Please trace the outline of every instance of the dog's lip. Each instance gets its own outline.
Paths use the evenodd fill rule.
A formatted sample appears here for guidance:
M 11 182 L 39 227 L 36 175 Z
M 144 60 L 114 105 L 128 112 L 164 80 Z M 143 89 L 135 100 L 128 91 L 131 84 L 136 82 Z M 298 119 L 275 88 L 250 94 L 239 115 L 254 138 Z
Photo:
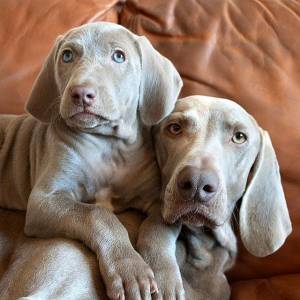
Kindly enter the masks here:
M 77 112 L 73 114 L 70 118 L 72 119 L 73 118 L 85 116 L 88 117 L 94 117 L 98 119 L 102 123 L 108 123 L 111 121 L 109 120 L 101 115 L 100 115 L 88 110 L 84 110 L 84 111 Z
M 79 112 L 73 115 L 73 116 L 80 115 L 89 115 L 100 116 L 95 113 L 90 111 L 81 111 L 83 112 Z

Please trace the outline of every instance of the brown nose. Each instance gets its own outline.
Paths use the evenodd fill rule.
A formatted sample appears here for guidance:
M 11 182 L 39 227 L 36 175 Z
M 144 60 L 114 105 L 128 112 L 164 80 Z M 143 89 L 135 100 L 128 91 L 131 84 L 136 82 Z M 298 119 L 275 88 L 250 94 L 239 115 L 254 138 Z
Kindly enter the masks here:
M 177 187 L 180 194 L 185 200 L 193 199 L 197 200 L 201 202 L 207 202 L 212 199 L 214 195 L 215 195 L 219 188 L 219 179 L 215 171 L 211 169 L 200 169 L 195 167 L 189 166 L 185 166 L 179 173 L 177 179 Z
M 96 93 L 94 89 L 90 87 L 82 86 L 75 86 L 70 89 L 70 95 L 73 103 L 78 106 L 91 106 L 95 100 L 96 96 Z

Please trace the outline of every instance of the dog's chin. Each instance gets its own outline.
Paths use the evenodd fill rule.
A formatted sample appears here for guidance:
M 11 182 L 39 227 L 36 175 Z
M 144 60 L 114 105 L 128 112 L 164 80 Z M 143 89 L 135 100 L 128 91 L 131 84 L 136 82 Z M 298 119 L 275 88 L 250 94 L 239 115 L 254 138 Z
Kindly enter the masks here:
M 179 219 L 180 223 L 188 225 L 190 225 L 198 227 L 202 226 L 206 226 L 210 228 L 214 228 L 218 225 L 216 221 L 208 217 L 203 214 L 199 213 L 192 212 L 181 216 Z
M 183 215 L 179 216 L 174 215 L 166 217 L 164 219 L 167 224 L 173 224 L 177 223 L 194 226 L 198 227 L 202 226 L 206 226 L 210 228 L 214 228 L 218 226 L 218 224 L 213 220 L 201 214 L 197 213 L 188 213 Z

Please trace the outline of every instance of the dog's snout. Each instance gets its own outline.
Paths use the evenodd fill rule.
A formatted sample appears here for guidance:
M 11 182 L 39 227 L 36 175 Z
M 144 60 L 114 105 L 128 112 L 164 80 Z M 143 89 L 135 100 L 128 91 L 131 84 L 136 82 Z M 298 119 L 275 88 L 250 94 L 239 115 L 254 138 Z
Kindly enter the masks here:
M 211 200 L 215 195 L 219 188 L 219 179 L 215 171 L 208 169 L 206 170 L 200 170 L 200 174 L 198 183 L 197 196 L 198 200 L 202 202 L 207 202 Z
M 180 194 L 182 198 L 186 200 L 193 199 L 197 200 L 201 202 L 207 202 L 212 199 L 214 195 L 215 195 L 219 188 L 219 180 L 218 176 L 214 170 L 208 169 L 202 169 L 190 166 L 185 166 L 179 173 L 177 179 L 177 187 Z
M 93 88 L 84 86 L 75 86 L 70 89 L 70 95 L 73 103 L 78 106 L 91 106 L 93 103 L 96 97 L 96 92 Z

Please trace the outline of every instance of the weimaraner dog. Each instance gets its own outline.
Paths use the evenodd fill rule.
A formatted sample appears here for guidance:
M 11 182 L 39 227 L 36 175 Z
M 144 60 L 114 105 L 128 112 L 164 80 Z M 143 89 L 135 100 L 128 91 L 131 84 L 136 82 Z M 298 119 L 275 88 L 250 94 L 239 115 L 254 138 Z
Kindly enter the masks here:
M 291 224 L 280 180 L 277 161 L 269 136 L 244 109 L 233 101 L 203 96 L 192 96 L 178 101 L 174 112 L 154 128 L 154 140 L 163 183 L 162 198 L 164 203 L 163 212 L 165 220 L 171 223 L 180 222 L 185 224 L 182 230 L 181 240 L 177 241 L 176 254 L 184 285 L 186 300 L 220 300 L 229 299 L 230 291 L 224 272 L 233 265 L 236 254 L 236 239 L 230 224 L 233 210 L 238 200 L 242 201 L 240 209 L 240 231 L 243 242 L 248 250 L 256 256 L 263 256 L 273 253 L 282 245 L 291 231 Z M 62 240 L 26 240 L 18 250 L 14 265 L 4 278 L 0 286 L 4 290 L 3 299 L 11 299 L 26 292 L 32 299 L 106 299 L 97 283 L 101 280 L 97 272 L 97 262 L 84 248 L 74 242 Z M 162 228 L 155 229 L 150 237 L 143 222 L 139 233 L 138 242 L 143 245 L 143 232 L 148 243 L 148 254 L 144 256 L 151 266 L 151 259 L 172 255 L 175 245 L 164 243 L 166 247 L 164 251 L 159 252 L 160 245 L 157 236 L 161 237 Z M 131 235 L 137 235 L 139 219 L 131 215 L 125 222 Z M 173 294 L 169 298 L 164 295 L 163 299 L 176 299 Z M 161 265 L 161 269 L 167 269 L 171 266 Z M 174 278 L 174 273 L 169 273 L 170 279 Z M 141 253 L 147 253 L 144 249 L 140 246 Z M 153 268 L 155 273 L 160 275 L 157 269 Z
M 291 223 L 282 187 L 277 159 L 268 133 L 259 126 L 253 117 L 237 104 L 231 100 L 202 96 L 191 96 L 177 101 L 174 111 L 158 125 L 154 127 L 154 142 L 158 163 L 161 171 L 162 185 L 161 197 L 163 201 L 162 214 L 165 221 L 170 224 L 178 223 L 186 225 L 182 231 L 186 242 L 189 265 L 180 263 L 182 276 L 189 281 L 184 281 L 187 299 L 229 299 L 229 287 L 224 277 L 224 272 L 233 265 L 236 254 L 236 238 L 231 226 L 232 215 L 238 201 L 241 200 L 239 215 L 239 225 L 242 242 L 250 253 L 259 257 L 267 256 L 281 247 L 292 229 Z M 197 279 L 190 275 L 191 269 L 198 267 L 200 271 Z M 139 235 L 149 238 L 147 230 Z M 172 248 L 169 244 L 169 256 Z M 138 248 L 142 252 L 143 246 Z M 140 231 L 144 229 L 143 223 Z M 150 265 L 152 261 L 146 260 Z M 216 278 L 216 284 L 212 283 Z
M 129 208 L 135 208 L 148 214 L 147 224 L 158 221 L 154 228 L 162 228 L 161 241 L 164 235 L 175 241 L 179 232 L 179 226 L 166 226 L 160 221 L 159 196 L 160 187 L 159 174 L 151 144 L 150 127 L 166 117 L 172 110 L 182 85 L 181 78 L 172 63 L 156 51 L 146 38 L 137 36 L 121 26 L 103 22 L 85 25 L 71 30 L 58 38 L 34 85 L 25 108 L 31 115 L 15 116 L 3 115 L 0 119 L 0 140 L 1 144 L 0 159 L 0 205 L 4 208 L 26 210 L 25 234 L 34 237 L 67 237 L 81 241 L 97 255 L 100 271 L 106 287 L 107 295 L 112 299 L 151 299 L 151 293 L 158 291 L 152 270 L 131 244 L 126 230 L 113 213 L 101 204 L 107 200 L 112 200 L 106 206 L 113 204 L 116 212 Z M 172 293 L 183 293 L 179 267 L 175 266 L 174 280 L 164 286 Z M 167 268 L 157 273 L 158 278 L 168 277 Z M 167 264 L 163 257 L 152 264 L 161 266 Z M 97 192 L 100 203 L 93 203 Z M 150 247 L 148 242 L 143 248 Z
M 165 118 L 155 130 L 155 145 L 158 162 L 162 175 L 163 218 L 169 223 L 179 222 L 187 225 L 193 231 L 197 231 L 205 226 L 212 229 L 219 243 L 234 253 L 235 249 L 235 239 L 230 224 L 231 217 L 238 200 L 242 200 L 239 212 L 239 225 L 241 238 L 248 251 L 255 256 L 261 257 L 271 254 L 281 247 L 292 229 L 291 223 L 282 187 L 277 159 L 268 133 L 258 126 L 254 118 L 235 102 L 229 100 L 203 96 L 191 96 L 178 101 L 172 114 Z M 191 249 L 197 250 L 191 241 Z

